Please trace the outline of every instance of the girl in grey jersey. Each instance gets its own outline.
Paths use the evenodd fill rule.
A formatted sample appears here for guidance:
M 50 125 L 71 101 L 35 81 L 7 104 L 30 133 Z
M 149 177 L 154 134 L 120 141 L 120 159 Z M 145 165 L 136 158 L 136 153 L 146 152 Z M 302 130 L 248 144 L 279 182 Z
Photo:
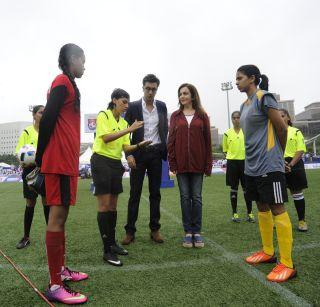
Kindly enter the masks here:
M 287 129 L 279 113 L 277 103 L 273 95 L 267 92 L 268 88 L 268 78 L 260 73 L 259 69 L 253 65 L 244 65 L 237 70 L 236 83 L 239 90 L 246 93 L 248 98 L 245 103 L 241 106 L 241 113 L 240 124 L 244 134 L 246 155 L 245 162 L 245 170 L 247 189 L 247 197 L 257 202 L 259 226 L 262 241 L 263 249 L 246 258 L 246 263 L 253 264 L 272 262 L 277 262 L 274 250 L 273 241 L 273 227 L 275 223 L 277 235 L 280 257 L 278 264 L 275 267 L 267 276 L 268 281 L 281 282 L 286 281 L 296 275 L 296 269 L 294 268 L 291 255 L 292 251 L 292 225 L 283 203 L 287 201 L 287 193 L 285 180 L 283 154 L 286 145 Z

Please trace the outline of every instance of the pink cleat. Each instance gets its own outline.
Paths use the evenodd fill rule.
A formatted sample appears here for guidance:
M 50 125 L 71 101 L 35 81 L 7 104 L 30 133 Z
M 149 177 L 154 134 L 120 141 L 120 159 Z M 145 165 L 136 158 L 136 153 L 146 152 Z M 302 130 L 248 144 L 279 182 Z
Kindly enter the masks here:
M 88 278 L 88 274 L 81 272 L 71 270 L 67 267 L 65 267 L 61 274 L 61 280 L 64 281 L 72 281 L 76 282 L 87 279 Z
M 72 290 L 69 287 L 65 285 L 61 286 L 57 285 L 53 285 L 46 290 L 44 294 L 49 301 L 52 301 L 70 305 L 79 304 L 81 304 L 87 302 L 87 298 L 86 296 Z

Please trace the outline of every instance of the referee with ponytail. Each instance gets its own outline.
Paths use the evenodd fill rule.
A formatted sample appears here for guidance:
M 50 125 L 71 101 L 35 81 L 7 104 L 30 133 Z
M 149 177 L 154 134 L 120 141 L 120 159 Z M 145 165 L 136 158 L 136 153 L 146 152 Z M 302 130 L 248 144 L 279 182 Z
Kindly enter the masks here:
M 34 210 L 37 200 L 38 194 L 35 192 L 30 190 L 28 186 L 26 181 L 26 177 L 29 173 L 35 169 L 35 165 L 30 166 L 26 166 L 22 165 L 23 171 L 22 175 L 23 183 L 23 195 L 26 200 L 26 204 L 24 216 L 24 235 L 17 245 L 17 249 L 21 249 L 27 247 L 30 243 L 30 239 L 29 237 L 34 214 Z M 16 147 L 16 154 L 18 154 L 20 149 L 25 145 L 31 145 L 37 148 L 38 138 L 39 125 L 44 109 L 44 105 L 35 105 L 32 110 L 33 120 L 33 124 L 25 128 L 21 134 L 19 138 L 18 143 Z M 46 224 L 48 224 L 49 212 L 49 206 L 46 206 L 46 202 L 45 195 L 41 195 Z
M 146 146 L 150 144 L 150 141 L 143 141 L 135 145 L 130 145 L 130 134 L 143 126 L 143 121 L 135 121 L 130 127 L 121 115 L 127 111 L 129 100 L 129 94 L 124 90 L 119 88 L 114 90 L 111 96 L 111 101 L 108 106 L 107 110 L 98 113 L 96 127 L 96 135 L 93 147 L 93 154 L 91 158 L 91 167 L 94 186 L 94 194 L 97 198 L 98 206 L 97 220 L 100 233 L 104 248 L 103 260 L 114 266 L 122 266 L 122 262 L 118 259 L 118 255 L 127 255 L 128 253 L 123 247 L 117 244 L 116 239 L 117 209 L 118 195 L 123 192 L 122 179 L 124 168 L 121 162 L 122 152 L 129 153 Z
M 305 201 L 304 196 L 303 189 L 308 188 L 308 184 L 305 171 L 304 164 L 302 160 L 302 156 L 306 151 L 306 147 L 304 142 L 304 138 L 302 132 L 298 129 L 292 126 L 292 124 L 289 112 L 285 109 L 280 109 L 280 113 L 288 129 L 288 134 L 285 152 L 284 153 L 285 162 L 286 166 L 286 182 L 289 189 L 293 198 L 299 220 L 298 225 L 298 230 L 301 232 L 306 232 L 308 229 L 307 224 L 305 220 Z

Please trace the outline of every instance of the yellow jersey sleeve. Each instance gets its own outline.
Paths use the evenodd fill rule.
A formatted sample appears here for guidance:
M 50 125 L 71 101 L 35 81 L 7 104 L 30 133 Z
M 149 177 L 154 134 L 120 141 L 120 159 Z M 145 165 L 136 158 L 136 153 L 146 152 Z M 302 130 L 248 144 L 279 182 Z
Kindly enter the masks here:
M 100 112 L 97 117 L 96 128 L 96 137 L 100 138 L 101 137 L 109 133 L 113 132 L 113 128 L 110 121 L 107 116 L 105 112 Z
M 131 144 L 130 137 L 130 133 L 128 133 L 124 135 L 123 138 L 123 145 L 130 145 Z M 128 123 L 127 126 L 128 128 Z
M 303 135 L 301 131 L 299 129 L 296 133 L 297 141 L 297 151 L 307 152 L 306 151 L 306 146 L 305 144 Z

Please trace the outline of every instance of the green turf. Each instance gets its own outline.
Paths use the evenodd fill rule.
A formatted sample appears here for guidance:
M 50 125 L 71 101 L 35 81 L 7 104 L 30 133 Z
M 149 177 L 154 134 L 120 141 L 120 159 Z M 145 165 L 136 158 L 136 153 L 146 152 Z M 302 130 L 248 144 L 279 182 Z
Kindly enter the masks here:
M 72 268 L 84 270 L 90 274 L 90 279 L 77 284 L 72 284 L 73 288 L 81 291 L 89 296 L 89 306 L 196 306 L 231 305 L 287 306 L 291 304 L 283 293 L 289 289 L 291 297 L 296 295 L 312 305 L 320 305 L 320 264 L 320 218 L 319 194 L 320 170 L 308 171 L 309 188 L 305 193 L 307 204 L 307 219 L 310 230 L 307 234 L 296 231 L 297 219 L 292 200 L 287 204 L 294 229 L 294 261 L 298 271 L 298 277 L 280 286 L 280 294 L 274 287 L 264 283 L 264 277 L 272 268 L 271 264 L 258 266 L 253 269 L 240 260 L 248 253 L 260 248 L 258 225 L 245 222 L 234 224 L 230 219 L 229 197 L 224 175 L 216 175 L 205 179 L 203 191 L 203 235 L 206 240 L 205 249 L 184 249 L 181 245 L 183 231 L 181 225 L 181 216 L 178 188 L 162 190 L 162 233 L 166 239 L 164 244 L 160 245 L 150 242 L 148 226 L 149 213 L 147 200 L 148 196 L 147 183 L 144 187 L 137 226 L 136 242 L 128 247 L 129 256 L 122 258 L 125 265 L 121 268 L 116 268 L 102 262 L 102 246 L 96 221 L 96 200 L 89 192 L 89 180 L 80 180 L 77 206 L 71 209 L 67 225 L 67 261 Z M 0 185 L 0 249 L 14 260 L 39 289 L 44 290 L 48 282 L 44 241 L 45 226 L 42 208 L 37 204 L 31 235 L 33 244 L 23 250 L 18 250 L 14 247 L 22 235 L 24 204 L 21 194 L 22 184 L 5 183 Z M 0 306 L 45 306 L 42 302 L 1 256 L 0 259 Z M 124 182 L 124 193 L 119 197 L 117 237 L 120 241 L 123 236 L 129 187 L 127 178 Z M 246 213 L 243 198 L 240 194 L 239 199 L 239 216 L 245 218 Z M 251 276 L 258 273 L 258 280 Z

